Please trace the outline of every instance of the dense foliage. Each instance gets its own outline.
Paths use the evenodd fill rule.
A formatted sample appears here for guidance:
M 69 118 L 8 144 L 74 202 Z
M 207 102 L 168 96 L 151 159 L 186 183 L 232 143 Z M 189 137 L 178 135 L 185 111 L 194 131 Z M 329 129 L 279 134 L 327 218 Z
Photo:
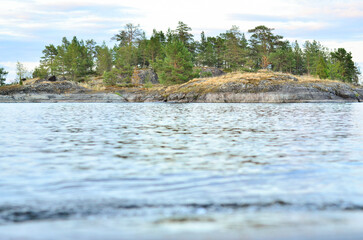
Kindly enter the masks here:
M 191 33 L 192 29 L 183 22 L 179 22 L 175 30 L 169 30 L 165 33 L 161 31 L 154 30 L 150 38 L 146 38 L 145 33 L 141 30 L 139 25 L 128 24 L 117 34 L 111 39 L 118 43 L 112 48 L 107 47 L 105 43 L 99 46 L 93 40 L 79 41 L 75 36 L 70 42 L 64 37 L 60 46 L 49 45 L 45 47 L 40 65 L 34 72 L 34 77 L 44 77 L 50 75 L 60 75 L 67 76 L 73 79 L 90 74 L 103 75 L 106 83 L 111 85 L 130 82 L 132 74 L 136 68 L 152 67 L 157 73 L 162 83 L 167 84 L 181 83 L 189 80 L 197 75 L 195 67 L 211 67 L 222 68 L 226 71 L 255 71 L 259 69 L 268 69 L 300 75 L 306 74 L 317 76 L 323 79 L 335 79 L 351 83 L 357 83 L 360 72 L 357 66 L 353 61 L 351 53 L 342 48 L 333 51 L 329 50 L 316 41 L 306 41 L 301 48 L 297 41 L 292 43 L 273 33 L 274 29 L 262 25 L 248 31 L 249 39 L 235 26 L 226 32 L 214 37 L 206 37 L 204 32 L 201 33 L 200 41 L 196 41 Z

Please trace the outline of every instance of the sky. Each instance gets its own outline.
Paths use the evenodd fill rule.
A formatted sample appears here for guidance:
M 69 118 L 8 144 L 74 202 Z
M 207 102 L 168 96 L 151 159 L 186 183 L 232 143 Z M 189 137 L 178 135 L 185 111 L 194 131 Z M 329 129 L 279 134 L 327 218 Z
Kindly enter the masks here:
M 112 36 L 122 29 L 127 23 L 140 24 L 141 29 L 145 31 L 146 35 L 150 36 L 153 29 L 167 31 L 168 28 L 175 29 L 179 20 L 191 27 L 196 39 L 200 36 L 201 31 L 205 31 L 206 36 L 215 36 L 229 29 L 234 25 L 238 26 L 243 33 L 259 25 L 263 25 L 275 29 L 274 33 L 284 36 L 288 41 L 298 40 L 301 44 L 307 40 L 317 40 L 330 49 L 342 47 L 353 53 L 353 60 L 358 63 L 363 71 L 363 0 L 252 0 L 227 0 L 219 1 L 211 0 L 207 1 L 191 0 L 176 1 L 170 0 L 45 0 L 1 0 L 0 23 L 0 67 L 4 67 L 9 73 L 6 82 L 11 82 L 15 77 L 15 67 L 17 61 L 21 62 L 30 70 L 37 66 L 45 46 L 51 44 L 59 45 L 63 37 L 70 39 L 75 35 L 80 39 L 94 39 L 99 45 L 104 41 L 111 46 L 115 43 L 110 40 Z

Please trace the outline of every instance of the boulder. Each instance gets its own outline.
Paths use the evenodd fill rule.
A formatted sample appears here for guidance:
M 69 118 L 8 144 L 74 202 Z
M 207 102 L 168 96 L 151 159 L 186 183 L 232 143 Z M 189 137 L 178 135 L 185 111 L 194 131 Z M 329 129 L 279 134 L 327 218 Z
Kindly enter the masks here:
M 54 76 L 50 76 L 48 79 L 48 81 L 57 81 L 57 80 L 56 76 L 52 75 Z
M 157 74 L 151 69 L 135 69 L 131 78 L 131 83 L 134 84 L 143 84 L 147 83 L 157 84 L 161 83 L 159 82 Z
M 204 67 L 200 69 L 200 74 L 199 72 L 200 77 L 214 77 L 224 75 L 225 73 L 224 71 L 218 68 L 212 67 Z

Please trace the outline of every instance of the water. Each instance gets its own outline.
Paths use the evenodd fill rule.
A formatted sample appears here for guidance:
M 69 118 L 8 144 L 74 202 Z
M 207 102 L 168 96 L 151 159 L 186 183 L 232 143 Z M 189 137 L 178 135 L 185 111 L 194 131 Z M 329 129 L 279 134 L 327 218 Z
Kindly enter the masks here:
M 167 103 L 85 104 L 58 103 L 54 104 L 0 104 L 0 239 L 204 239 L 314 239 L 363 239 L 363 104 L 171 104 Z

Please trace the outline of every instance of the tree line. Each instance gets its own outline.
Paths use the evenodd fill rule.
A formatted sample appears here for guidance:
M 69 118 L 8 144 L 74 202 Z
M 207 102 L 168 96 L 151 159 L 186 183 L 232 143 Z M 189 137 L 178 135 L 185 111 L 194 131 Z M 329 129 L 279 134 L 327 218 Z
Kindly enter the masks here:
M 358 83 L 359 70 L 352 58 L 352 54 L 341 48 L 331 51 L 316 41 L 306 41 L 301 47 L 297 41 L 291 43 L 279 35 L 273 33 L 274 29 L 263 26 L 258 26 L 253 29 L 247 30 L 250 36 L 249 40 L 236 26 L 217 36 L 207 36 L 202 31 L 199 42 L 195 40 L 190 27 L 183 22 L 179 22 L 177 28 L 166 32 L 154 30 L 150 38 L 146 37 L 145 33 L 138 25 L 128 24 L 111 39 L 117 43 L 111 48 L 104 43 L 98 46 L 94 40 L 79 40 L 75 36 L 70 42 L 67 38 L 63 38 L 61 45 L 57 46 L 50 44 L 44 48 L 40 66 L 34 70 L 33 77 L 45 77 L 51 75 L 66 76 L 74 80 L 92 74 L 103 75 L 106 84 L 116 84 L 122 82 L 130 82 L 133 71 L 138 68 L 152 68 L 158 74 L 161 84 L 172 84 L 185 82 L 194 77 L 199 76 L 198 67 L 213 67 L 220 68 L 227 72 L 236 71 L 256 71 L 260 69 L 266 69 L 299 75 L 307 74 L 317 76 L 323 79 L 333 79 L 351 83 Z

